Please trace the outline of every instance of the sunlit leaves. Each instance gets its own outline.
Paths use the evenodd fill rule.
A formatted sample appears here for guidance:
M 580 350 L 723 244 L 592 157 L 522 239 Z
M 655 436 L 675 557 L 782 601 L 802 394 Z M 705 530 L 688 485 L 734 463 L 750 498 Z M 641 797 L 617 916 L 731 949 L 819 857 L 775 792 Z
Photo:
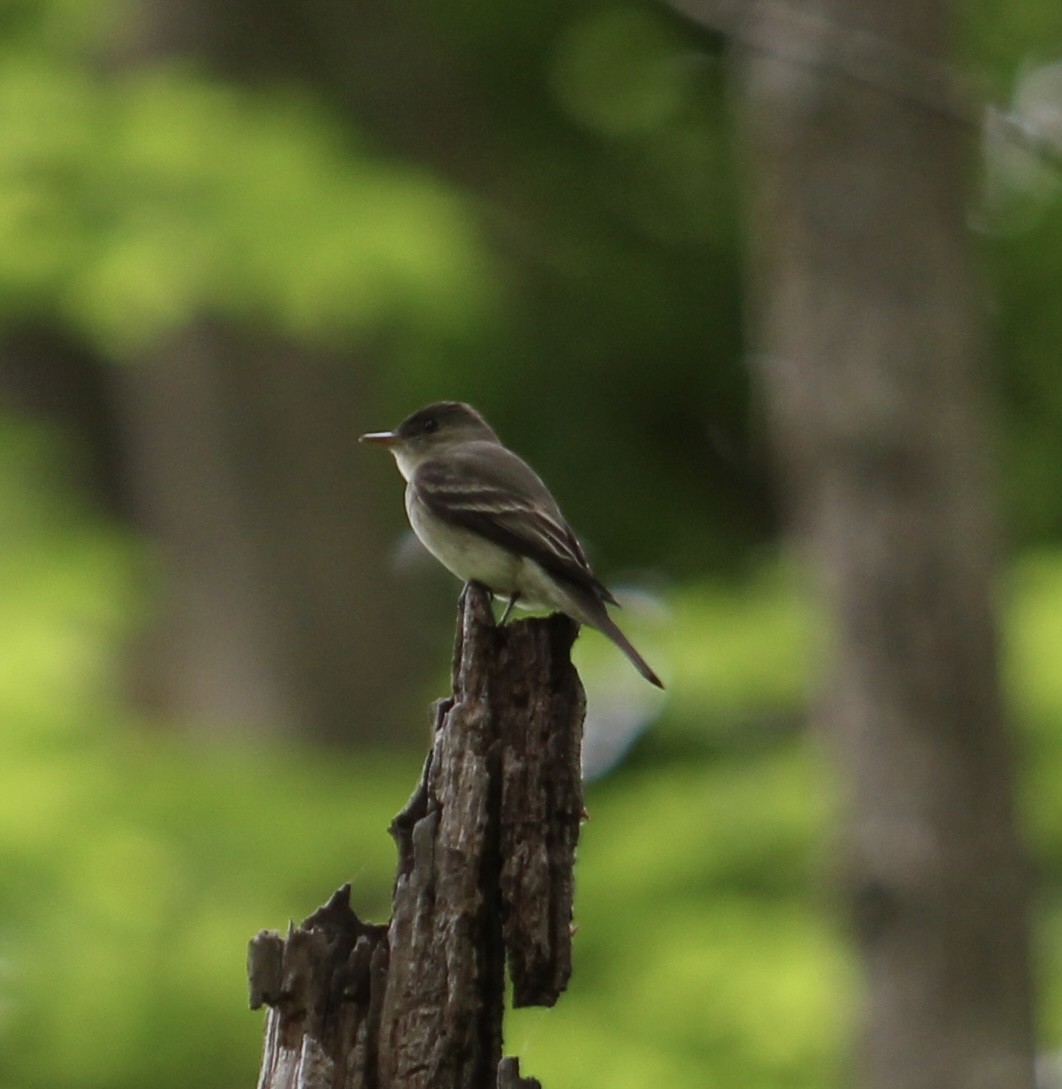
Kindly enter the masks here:
M 377 329 L 460 329 L 491 304 L 487 261 L 471 211 L 451 188 L 426 172 L 374 156 L 356 143 L 322 107 L 299 95 L 264 95 L 230 87 L 179 66 L 100 73 L 24 49 L 0 64 L 0 307 L 0 319 L 33 315 L 67 324 L 105 355 L 121 358 L 137 352 L 199 315 L 222 315 L 262 324 L 311 342 L 349 344 Z

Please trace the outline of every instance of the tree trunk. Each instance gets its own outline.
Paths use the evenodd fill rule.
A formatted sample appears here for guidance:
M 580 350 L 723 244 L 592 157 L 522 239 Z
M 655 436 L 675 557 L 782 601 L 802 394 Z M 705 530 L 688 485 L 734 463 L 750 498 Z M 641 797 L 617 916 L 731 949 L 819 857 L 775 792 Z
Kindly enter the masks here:
M 799 9 L 767 4 L 753 6 L 758 22 L 744 26 L 744 118 L 753 182 L 751 217 L 756 246 L 752 272 L 760 372 L 792 511 L 819 571 L 833 635 L 832 676 L 818 717 L 839 760 L 849 797 L 847 894 L 865 975 L 865 1008 L 858 1062 L 860 1084 L 872 1089 L 1031 1089 L 1034 1080 L 1025 862 L 1015 826 L 1011 766 L 999 681 L 994 589 L 997 559 L 978 298 L 966 232 L 962 132 L 947 104 L 946 6 L 921 0 L 818 0 Z
M 251 943 L 249 970 L 252 1007 L 270 1004 L 260 1089 L 533 1089 L 513 1060 L 502 1060 L 502 1022 L 506 963 L 516 1005 L 553 1005 L 570 977 L 574 855 L 582 811 L 579 753 L 585 704 L 582 687 L 568 657 L 577 626 L 562 615 L 495 627 L 486 592 L 472 585 L 462 599 L 451 698 L 437 703 L 434 741 L 419 786 L 391 827 L 400 852 L 391 923 L 387 927 L 361 923 L 351 911 L 347 886 L 282 941 L 275 932 L 262 932 Z
M 417 650 L 412 588 L 389 576 L 394 537 L 380 528 L 378 515 L 385 505 L 373 468 L 355 442 L 358 432 L 380 425 L 365 402 L 369 378 L 353 362 L 314 355 L 278 339 L 200 322 L 149 358 L 112 371 L 112 399 L 126 451 L 128 489 L 137 518 L 158 543 L 164 582 L 160 608 L 139 648 L 137 693 L 145 703 L 216 730 L 230 726 L 295 734 L 332 744 L 407 741 L 394 736 L 394 723 L 414 718 L 417 686 L 408 684 Z M 396 477 L 392 505 L 394 534 L 401 532 L 400 484 Z
M 356 444 L 357 433 L 382 426 L 375 402 L 374 375 L 389 364 L 384 347 L 363 358 L 334 355 L 287 340 L 269 328 L 254 329 L 201 316 L 128 367 L 114 368 L 112 408 L 121 433 L 135 515 L 158 542 L 164 595 L 134 662 L 136 695 L 170 720 L 295 735 L 330 744 L 408 743 L 411 732 L 395 737 L 395 722 L 413 722 L 422 676 L 413 673 L 420 628 L 413 586 L 386 576 L 397 536 L 405 530 L 399 488 L 385 500 L 373 483 L 380 475 Z M 133 22 L 114 61 L 135 64 L 175 57 L 211 64 L 247 82 L 282 81 L 315 71 L 327 90 L 340 73 L 371 70 L 356 59 L 367 46 L 358 25 L 388 24 L 387 6 L 280 2 L 219 4 L 201 0 L 137 0 Z M 378 61 L 376 80 L 395 85 L 393 64 Z M 436 138 L 449 128 L 424 124 Z

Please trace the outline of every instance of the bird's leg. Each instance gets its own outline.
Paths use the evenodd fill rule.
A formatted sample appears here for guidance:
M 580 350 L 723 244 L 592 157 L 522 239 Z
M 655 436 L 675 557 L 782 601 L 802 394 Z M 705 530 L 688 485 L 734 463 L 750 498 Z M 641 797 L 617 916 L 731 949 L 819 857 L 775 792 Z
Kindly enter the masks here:
M 504 625 L 517 601 L 519 597 L 519 593 L 515 593 L 509 598 L 502 615 L 498 623 L 499 627 Z

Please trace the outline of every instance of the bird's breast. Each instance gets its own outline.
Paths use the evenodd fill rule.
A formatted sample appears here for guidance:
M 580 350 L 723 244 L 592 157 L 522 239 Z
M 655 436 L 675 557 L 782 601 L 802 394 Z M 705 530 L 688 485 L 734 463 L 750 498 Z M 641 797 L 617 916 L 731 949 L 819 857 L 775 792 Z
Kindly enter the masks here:
M 462 581 L 476 581 L 486 586 L 495 593 L 507 597 L 520 590 L 524 565 L 522 557 L 469 530 L 446 521 L 434 514 L 419 498 L 414 487 L 410 484 L 406 491 L 406 509 L 411 526 L 419 539 L 433 556 Z

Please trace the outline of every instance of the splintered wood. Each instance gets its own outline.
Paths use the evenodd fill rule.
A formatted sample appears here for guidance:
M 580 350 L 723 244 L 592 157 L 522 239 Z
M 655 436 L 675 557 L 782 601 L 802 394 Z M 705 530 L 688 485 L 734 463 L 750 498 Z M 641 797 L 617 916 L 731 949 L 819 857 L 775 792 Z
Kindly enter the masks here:
M 258 1089 L 537 1089 L 537 1081 L 520 1076 L 517 1060 L 501 1058 L 506 967 L 515 1005 L 553 1005 L 570 977 L 574 857 L 583 810 L 579 757 L 585 704 L 582 685 L 569 659 L 577 625 L 560 615 L 495 627 L 486 591 L 471 585 L 461 599 L 451 698 L 436 703 L 433 742 L 418 787 L 390 827 L 399 855 L 390 926 L 361 923 L 350 908 L 348 885 L 286 937 L 264 931 L 251 941 L 249 976 L 252 1007 L 270 1006 Z

